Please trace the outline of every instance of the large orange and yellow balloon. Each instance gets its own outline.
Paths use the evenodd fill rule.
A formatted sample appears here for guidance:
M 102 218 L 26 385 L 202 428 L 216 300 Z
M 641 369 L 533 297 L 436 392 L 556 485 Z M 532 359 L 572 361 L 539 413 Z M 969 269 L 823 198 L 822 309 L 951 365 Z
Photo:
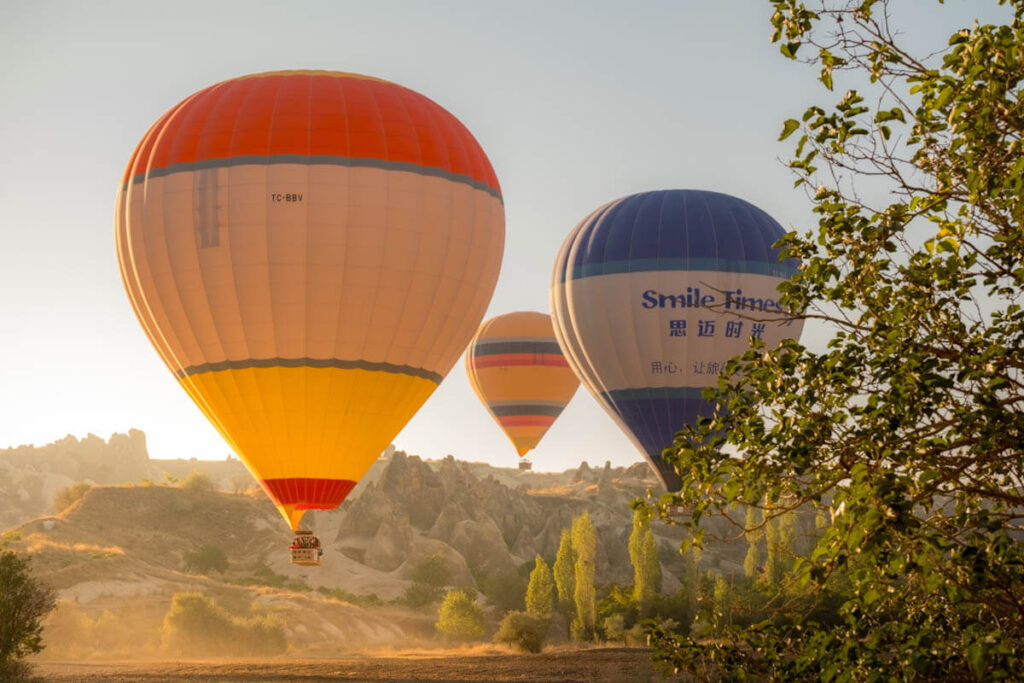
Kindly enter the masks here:
M 514 445 L 520 457 L 536 446 L 572 397 L 579 386 L 579 380 L 570 368 L 555 338 L 550 315 L 534 312 L 514 312 L 493 318 L 482 324 L 470 343 L 466 353 L 466 369 L 471 385 L 479 398 Z
M 461 354 L 488 306 L 499 271 L 504 241 L 504 212 L 499 183 L 480 145 L 457 119 L 430 99 L 394 83 L 355 74 L 321 71 L 284 71 L 251 75 L 219 83 L 190 96 L 160 118 L 140 142 L 126 169 L 117 201 L 116 232 L 120 271 L 134 310 L 153 345 L 183 387 L 246 464 L 294 529 L 305 510 L 335 508 L 433 391 Z

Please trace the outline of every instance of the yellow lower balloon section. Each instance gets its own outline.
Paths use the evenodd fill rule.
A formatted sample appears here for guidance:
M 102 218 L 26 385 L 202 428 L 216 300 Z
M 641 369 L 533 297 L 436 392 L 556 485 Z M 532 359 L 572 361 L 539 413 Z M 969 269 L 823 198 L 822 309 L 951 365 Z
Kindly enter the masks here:
M 521 457 L 534 448 L 535 448 L 547 430 L 547 426 L 542 427 L 509 427 L 505 428 L 506 433 L 516 449 L 518 455 Z
M 376 370 L 324 367 L 285 367 L 277 366 L 228 369 L 190 375 L 181 381 L 183 387 L 267 491 L 290 526 L 296 529 L 306 508 L 335 507 L 362 476 L 438 386 L 429 379 L 399 373 Z

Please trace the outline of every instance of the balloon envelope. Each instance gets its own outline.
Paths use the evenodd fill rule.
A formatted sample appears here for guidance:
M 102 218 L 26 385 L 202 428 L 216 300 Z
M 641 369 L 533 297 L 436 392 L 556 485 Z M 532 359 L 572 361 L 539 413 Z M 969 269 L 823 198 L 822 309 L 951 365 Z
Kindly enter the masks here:
M 466 369 L 469 380 L 478 397 L 514 445 L 520 457 L 536 446 L 577 390 L 580 381 L 570 368 L 554 336 L 550 315 L 536 312 L 513 312 L 490 319 L 482 324 L 470 343 L 466 353 Z
M 692 190 L 666 190 L 631 195 L 602 206 L 577 225 L 563 243 L 554 266 L 551 288 L 551 305 L 556 337 L 580 380 L 637 446 L 670 491 L 682 486 L 678 474 L 662 459 L 662 451 L 673 444 L 674 434 L 684 426 L 713 414 L 714 407 L 701 397 L 703 388 L 714 385 L 727 360 L 747 349 L 753 336 L 772 346 L 787 337 L 799 337 L 803 322 L 788 320 L 778 306 L 777 284 L 797 271 L 796 260 L 781 261 L 772 244 L 784 235 L 784 229 L 763 211 L 743 200 L 716 192 Z
M 483 150 L 460 122 L 433 101 L 400 85 L 356 74 L 320 71 L 284 71 L 251 75 L 216 84 L 185 99 L 159 119 L 140 142 L 125 171 L 117 201 L 116 236 L 121 274 L 134 310 L 153 345 L 183 387 L 246 464 L 294 529 L 305 510 L 336 507 L 456 362 L 483 315 L 495 285 L 503 249 L 504 215 L 500 187 Z

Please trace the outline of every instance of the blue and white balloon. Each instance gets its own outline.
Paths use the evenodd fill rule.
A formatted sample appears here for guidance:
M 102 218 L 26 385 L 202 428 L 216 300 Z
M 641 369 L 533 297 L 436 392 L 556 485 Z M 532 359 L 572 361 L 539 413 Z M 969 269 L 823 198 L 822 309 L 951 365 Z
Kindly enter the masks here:
M 600 207 L 577 225 L 563 243 L 554 266 L 550 294 L 555 334 L 572 369 L 643 454 L 669 490 L 679 490 L 682 480 L 661 456 L 681 428 L 713 413 L 715 407 L 701 397 L 703 388 L 714 385 L 727 360 L 746 351 L 753 336 L 773 347 L 785 338 L 799 338 L 803 321 L 788 318 L 778 305 L 777 285 L 795 272 L 799 264 L 793 259 L 782 260 L 773 245 L 786 231 L 764 211 L 741 199 L 717 192 L 694 190 L 661 190 L 627 196 Z

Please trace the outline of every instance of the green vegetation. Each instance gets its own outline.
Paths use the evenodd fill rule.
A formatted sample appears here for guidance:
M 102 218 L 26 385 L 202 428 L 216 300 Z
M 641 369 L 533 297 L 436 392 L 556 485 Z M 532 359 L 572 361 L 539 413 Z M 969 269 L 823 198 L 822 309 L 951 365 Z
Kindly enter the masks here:
M 544 559 L 538 554 L 535 558 L 535 566 L 531 572 L 525 598 L 526 612 L 542 619 L 549 620 L 554 607 L 554 583 L 551 571 Z
M 499 615 L 511 610 L 519 610 L 523 608 L 528 579 L 522 571 L 508 571 L 493 575 L 481 574 L 478 583 L 479 588 L 491 609 Z
M 1024 668 L 1024 548 L 1019 520 L 1024 501 L 1024 118 L 1020 97 L 1024 71 L 1024 0 L 976 5 L 992 14 L 1002 4 L 1006 24 L 965 27 L 949 36 L 916 33 L 912 43 L 892 21 L 896 4 L 882 0 L 825 0 L 810 10 L 799 0 L 772 0 L 774 36 L 786 58 L 805 57 L 819 68 L 819 79 L 837 103 L 813 107 L 784 123 L 781 138 L 796 141 L 791 167 L 819 219 L 816 231 L 784 237 L 782 247 L 803 266 L 783 288 L 781 304 L 789 314 L 813 319 L 832 333 L 827 347 L 818 351 L 791 340 L 772 350 L 757 346 L 729 363 L 717 386 L 704 395 L 730 411 L 680 433 L 670 456 L 683 480 L 681 492 L 661 501 L 689 506 L 694 545 L 701 545 L 710 515 L 743 515 L 746 506 L 761 508 L 764 520 L 731 519 L 738 525 L 764 530 L 765 570 L 760 579 L 700 581 L 700 611 L 690 634 L 664 624 L 649 628 L 656 657 L 669 669 L 746 680 L 968 680 L 1015 678 Z M 793 527 L 801 516 L 823 526 L 806 553 Z
M 578 640 L 587 641 L 593 640 L 596 635 L 596 596 L 594 584 L 596 549 L 596 538 L 594 528 L 588 512 L 584 511 L 582 515 L 574 519 L 571 530 L 572 547 L 576 558 L 574 570 L 574 588 L 573 597 L 575 609 L 575 617 L 571 626 L 573 637 Z
M 452 571 L 448 561 L 442 554 L 433 554 L 420 561 L 414 569 L 411 577 L 414 582 L 423 584 L 437 588 L 442 588 L 448 584 L 451 578 Z
M 574 613 L 575 571 L 575 555 L 573 549 L 570 529 L 563 529 L 561 534 L 560 541 L 553 567 L 553 573 L 558 599 L 558 610 L 565 618 L 567 624 L 571 623 Z
M 460 640 L 468 640 L 480 637 L 485 631 L 483 612 L 476 601 L 475 592 L 466 588 L 456 588 L 448 591 L 443 600 L 440 607 L 438 620 L 435 625 L 438 632 L 451 639 Z
M 206 545 L 195 550 L 183 552 L 183 563 L 185 570 L 191 573 L 207 575 L 214 571 L 222 574 L 228 570 L 229 562 L 225 551 L 217 545 Z
M 184 490 L 195 492 L 212 492 L 218 490 L 208 474 L 193 469 L 178 485 Z
M 21 680 L 28 676 L 30 668 L 23 660 L 27 655 L 39 652 L 45 647 L 42 640 L 43 620 L 56 605 L 54 591 L 32 578 L 27 561 L 10 551 L 0 551 L 0 680 Z
M 494 642 L 504 643 L 517 648 L 523 651 L 536 653 L 541 651 L 546 637 L 550 622 L 547 618 L 526 612 L 512 611 L 506 614 L 500 623 L 498 631 L 494 637 Z
M 340 601 L 359 606 L 366 607 L 379 607 L 384 605 L 384 602 L 377 594 L 373 593 L 362 595 L 358 595 L 339 588 L 329 588 L 321 586 L 315 590 L 320 593 L 328 596 Z
M 756 578 L 760 572 L 762 556 L 760 542 L 764 535 L 761 526 L 757 508 L 753 506 L 748 506 L 744 523 L 745 535 L 748 545 L 748 550 L 744 562 L 744 575 L 750 579 Z
M 92 485 L 84 482 L 79 482 L 58 490 L 54 497 L 53 505 L 55 511 L 59 513 L 64 511 L 83 497 L 92 488 Z
M 396 604 L 416 609 L 423 609 L 435 604 L 441 599 L 444 593 L 444 589 L 450 580 L 451 570 L 448 560 L 441 554 L 433 554 L 420 561 L 414 569 L 412 575 L 413 582 L 406 590 L 402 596 L 395 601 Z
M 196 592 L 177 593 L 173 598 L 170 609 L 164 618 L 162 637 L 163 647 L 173 652 L 189 656 L 267 656 L 284 652 L 287 646 L 283 624 L 269 615 L 234 616 L 214 600 Z
M 49 643 L 44 656 L 52 659 L 117 658 L 137 657 L 141 655 L 158 655 L 159 633 L 152 633 L 147 629 L 141 629 L 127 621 L 124 614 L 105 610 L 92 619 L 81 611 L 75 602 L 58 601 L 56 608 L 46 620 L 45 631 Z
M 650 528 L 650 515 L 645 507 L 635 506 L 633 518 L 633 527 L 629 541 L 629 552 L 634 571 L 634 598 L 641 616 L 645 616 L 649 613 L 654 600 L 660 589 L 662 579 L 661 566 L 658 558 L 656 541 Z

